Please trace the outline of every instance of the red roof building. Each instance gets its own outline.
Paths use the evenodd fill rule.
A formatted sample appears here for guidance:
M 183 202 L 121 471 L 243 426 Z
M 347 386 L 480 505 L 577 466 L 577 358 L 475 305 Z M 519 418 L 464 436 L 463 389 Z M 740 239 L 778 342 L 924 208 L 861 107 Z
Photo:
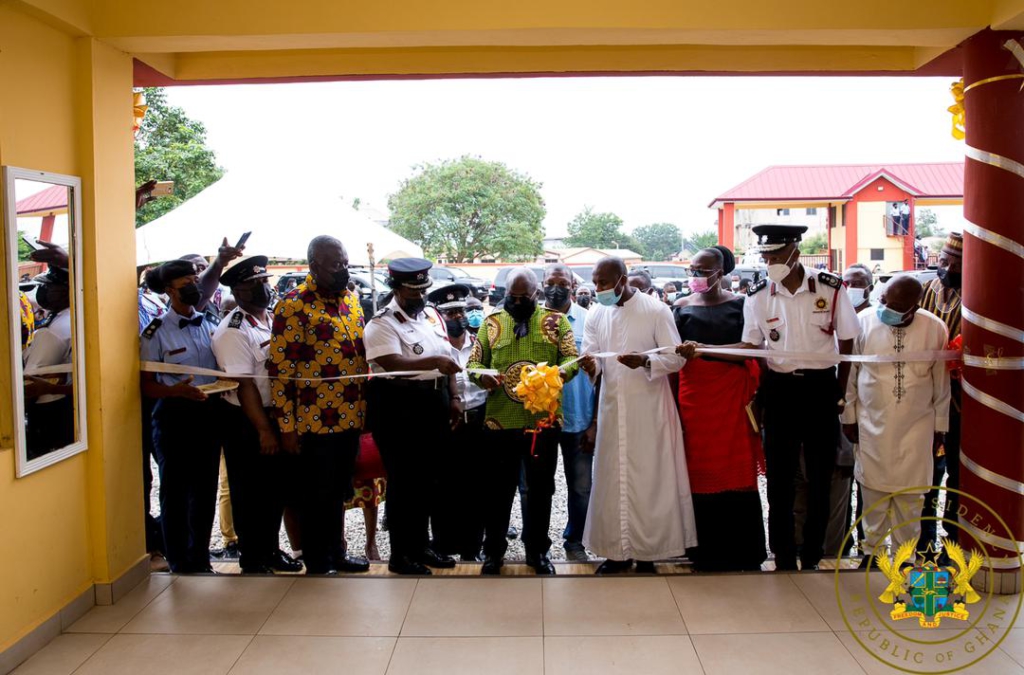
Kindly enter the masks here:
M 914 251 L 914 215 L 916 207 L 958 204 L 963 202 L 963 162 L 937 162 L 935 163 L 789 166 L 774 166 L 766 168 L 713 200 L 708 207 L 718 208 L 718 234 L 720 243 L 735 249 L 739 239 L 750 241 L 748 232 L 737 238 L 737 227 L 745 229 L 757 224 L 748 217 L 737 222 L 737 211 L 770 209 L 787 214 L 794 209 L 807 209 L 806 214 L 823 209 L 831 269 L 840 271 L 858 261 L 885 272 L 916 267 Z

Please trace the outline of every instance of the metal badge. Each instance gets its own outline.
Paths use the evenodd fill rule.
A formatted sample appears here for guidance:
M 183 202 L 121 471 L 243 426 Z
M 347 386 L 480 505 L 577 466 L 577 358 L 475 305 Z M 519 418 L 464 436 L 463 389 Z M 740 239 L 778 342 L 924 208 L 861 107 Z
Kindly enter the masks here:
M 775 342 L 779 341 L 780 337 L 780 333 L 777 329 L 773 328 L 769 333 L 769 339 Z
M 418 355 L 422 354 L 424 351 L 424 349 L 421 344 L 417 343 L 413 345 L 412 349 L 415 354 Z

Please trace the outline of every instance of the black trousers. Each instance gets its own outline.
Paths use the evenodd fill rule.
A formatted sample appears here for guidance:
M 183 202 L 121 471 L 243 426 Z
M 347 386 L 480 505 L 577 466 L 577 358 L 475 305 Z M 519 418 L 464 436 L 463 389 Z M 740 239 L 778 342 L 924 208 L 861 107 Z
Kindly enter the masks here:
M 240 566 L 243 570 L 264 564 L 279 550 L 279 535 L 284 508 L 294 494 L 299 457 L 280 450 L 276 455 L 261 455 L 259 433 L 239 406 L 228 404 L 224 422 L 227 431 L 223 446 L 229 481 L 232 513 L 236 532 L 239 538 Z
M 792 374 L 783 374 L 768 370 L 759 395 L 764 412 L 766 468 L 769 509 L 769 543 L 779 569 L 795 569 L 796 549 L 794 538 L 794 479 L 798 470 L 801 446 L 803 448 L 808 486 L 807 518 L 804 527 L 801 557 L 805 568 L 817 564 L 823 556 L 823 544 L 830 511 L 830 492 L 839 423 L 836 404 L 841 397 L 834 367 L 820 370 L 807 370 Z
M 387 495 L 385 506 L 388 520 L 392 559 L 406 557 L 418 561 L 429 544 L 429 530 L 432 522 L 435 535 L 443 541 L 454 537 L 450 534 L 457 526 L 447 519 L 454 513 L 448 503 L 456 497 L 442 486 L 444 458 L 452 449 L 448 391 L 446 387 L 424 389 L 421 385 L 377 379 L 371 383 L 369 406 L 375 408 L 372 433 L 387 473 Z M 387 417 L 383 410 L 394 411 L 394 415 Z
M 299 507 L 304 561 L 308 572 L 314 574 L 326 573 L 344 555 L 341 545 L 344 522 L 344 502 L 352 495 L 352 476 L 356 454 L 358 453 L 360 429 L 335 433 L 323 434 L 306 433 L 301 436 L 298 472 Z
M 71 444 L 75 442 L 74 405 L 74 396 L 66 395 L 56 400 L 45 404 L 32 401 L 26 402 L 26 435 L 27 459 L 31 460 Z
M 177 398 L 160 399 L 155 406 L 153 416 L 153 434 L 155 450 L 161 458 L 160 506 L 166 557 L 171 571 L 188 573 L 209 569 L 209 544 L 215 511 L 225 403 L 217 396 L 200 402 Z
M 146 552 L 164 552 L 164 547 L 161 523 L 159 519 L 151 515 L 152 470 L 151 459 L 154 455 L 153 420 L 153 412 L 157 400 L 143 396 L 142 401 L 142 450 L 143 470 L 144 510 L 146 529 Z
M 959 381 L 951 380 L 951 400 L 949 410 L 949 428 L 944 439 L 944 456 L 936 459 L 933 466 L 932 484 L 935 488 L 927 493 L 924 507 L 922 511 L 921 533 L 919 549 L 924 551 L 928 543 L 934 543 L 937 535 L 937 521 L 929 519 L 937 516 L 936 504 L 939 496 L 938 487 L 946 473 L 946 487 L 959 489 L 961 430 L 961 387 Z M 945 512 L 938 515 L 949 520 L 958 521 L 957 511 L 960 495 L 946 490 Z M 943 525 L 949 539 L 958 542 L 959 530 L 957 526 L 947 523 Z
M 514 497 L 519 484 L 520 470 L 524 466 L 529 494 L 526 509 L 523 533 L 527 556 L 531 557 L 546 554 L 552 544 L 548 534 L 557 463 L 560 427 L 546 428 L 537 436 L 532 457 L 531 446 L 534 436 L 522 430 L 484 430 L 485 473 L 483 477 L 487 490 L 484 512 L 484 554 L 491 558 L 503 558 L 508 547 L 507 534 Z
M 471 559 L 479 555 L 482 546 L 484 521 L 483 506 L 486 492 L 481 480 L 484 470 L 483 459 L 487 451 L 483 439 L 484 405 L 464 412 L 460 425 L 452 432 L 451 449 L 439 458 L 441 468 L 438 489 L 447 491 L 447 497 L 436 501 L 437 514 L 432 517 L 434 538 L 433 545 L 437 552 L 449 555 L 459 555 L 464 559 Z

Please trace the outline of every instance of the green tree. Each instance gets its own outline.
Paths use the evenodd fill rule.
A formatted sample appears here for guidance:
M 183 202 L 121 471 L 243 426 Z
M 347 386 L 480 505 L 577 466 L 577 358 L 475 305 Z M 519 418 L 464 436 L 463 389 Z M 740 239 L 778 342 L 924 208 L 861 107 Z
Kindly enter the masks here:
M 17 239 L 18 249 L 18 262 L 26 262 L 30 260 L 30 256 L 33 251 L 32 247 L 24 240 L 24 232 L 19 230 Z
M 546 210 L 540 191 L 541 184 L 499 162 L 490 162 L 464 155 L 458 159 L 414 167 L 419 172 L 403 182 L 397 192 L 389 196 L 388 203 L 391 214 L 390 227 L 397 233 L 421 245 L 427 255 L 455 262 L 469 262 L 475 259 L 492 256 L 497 259 L 518 260 L 531 258 L 542 252 L 543 222 Z
M 798 247 L 801 253 L 811 255 L 828 253 L 828 240 L 826 234 L 822 233 L 817 233 L 801 241 Z
M 155 199 L 136 212 L 136 228 L 165 214 L 221 178 L 225 170 L 217 165 L 214 151 L 206 146 L 206 131 L 203 124 L 188 117 L 183 109 L 168 104 L 163 88 L 145 88 L 145 95 L 148 108 L 135 141 L 135 172 L 136 186 L 152 179 L 174 181 L 173 195 Z
M 702 232 L 694 234 L 684 238 L 683 243 L 683 248 L 688 252 L 693 254 L 703 249 L 718 245 L 718 234 L 713 230 L 707 230 Z
M 630 249 L 642 254 L 641 245 L 636 239 L 623 231 L 623 220 L 615 214 L 609 212 L 595 213 L 591 207 L 587 206 L 582 212 L 576 215 L 568 225 L 568 236 L 565 241 L 569 246 L 580 247 L 590 247 L 602 249 Z
M 915 234 L 923 237 L 943 236 L 946 234 L 944 229 L 937 225 L 937 215 L 931 209 L 923 208 L 915 211 L 915 219 L 914 224 L 915 230 Z
M 636 228 L 631 234 L 641 247 L 644 257 L 650 260 L 669 260 L 672 256 L 680 251 L 681 243 L 681 233 L 678 227 L 670 223 L 657 223 Z

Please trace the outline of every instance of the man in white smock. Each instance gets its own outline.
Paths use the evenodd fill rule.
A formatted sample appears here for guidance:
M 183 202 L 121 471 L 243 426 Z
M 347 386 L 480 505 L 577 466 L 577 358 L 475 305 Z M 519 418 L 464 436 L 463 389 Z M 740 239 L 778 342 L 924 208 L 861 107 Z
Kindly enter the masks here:
M 949 378 L 945 361 L 854 363 L 845 396 L 847 403 L 841 418 L 844 433 L 851 442 L 856 443 L 854 476 L 860 485 L 864 501 L 864 566 L 870 565 L 877 548 L 882 545 L 889 529 L 905 523 L 891 532 L 893 549 L 904 542 L 918 539 L 921 527 L 918 519 L 932 475 L 932 447 L 948 429 L 950 394 Z M 949 332 L 937 316 L 917 307 L 923 293 L 922 285 L 911 276 L 897 276 L 889 283 L 876 309 L 863 311 L 858 316 L 862 329 L 854 345 L 855 354 L 887 355 L 944 350 Z M 920 493 L 893 494 L 914 487 L 922 488 Z
M 593 271 L 597 304 L 588 314 L 582 348 L 581 366 L 598 385 L 598 402 L 594 478 L 583 541 L 586 548 L 607 559 L 597 570 L 598 574 L 620 573 L 631 569 L 635 558 L 638 572 L 654 573 L 654 561 L 684 555 L 686 548 L 698 545 L 680 423 L 667 376 L 681 369 L 686 361 L 672 350 L 681 342 L 669 308 L 655 297 L 638 292 L 628 284 L 627 271 L 620 258 L 607 257 L 598 262 Z M 613 352 L 618 357 L 594 358 L 594 353 Z M 656 348 L 670 348 L 665 353 L 643 353 Z

